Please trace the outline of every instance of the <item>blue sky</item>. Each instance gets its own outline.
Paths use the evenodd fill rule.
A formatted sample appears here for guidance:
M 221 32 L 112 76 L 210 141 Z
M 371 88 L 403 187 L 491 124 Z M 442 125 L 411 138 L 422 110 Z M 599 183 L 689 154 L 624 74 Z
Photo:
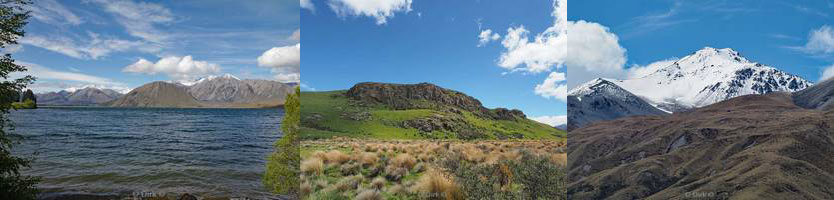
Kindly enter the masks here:
M 614 71 L 635 66 L 645 66 L 654 62 L 677 57 L 682 57 L 707 46 L 718 48 L 730 48 L 734 49 L 750 60 L 772 66 L 803 77 L 817 83 L 829 68 L 828 77 L 834 75 L 834 31 L 831 26 L 834 25 L 834 0 L 782 1 L 759 1 L 755 0 L 737 1 L 712 0 L 708 1 L 641 1 L 637 3 L 630 1 L 602 1 L 586 0 L 576 1 L 571 5 L 568 20 L 572 23 L 583 21 L 587 24 L 582 28 L 590 33 L 585 42 L 594 44 L 596 48 L 576 49 L 569 43 L 570 55 L 589 54 L 594 53 L 606 60 L 624 60 L 620 63 L 613 62 L 603 67 L 595 65 L 597 72 L 590 68 L 590 62 L 577 61 L 575 65 L 569 65 L 568 84 L 570 88 L 581 82 L 589 80 L 597 76 L 619 78 L 617 74 L 605 73 L 600 70 Z M 616 44 L 626 53 L 620 55 L 611 49 L 617 49 Z M 614 42 L 603 42 L 603 38 L 614 39 Z
M 566 109 L 563 86 L 565 69 L 560 62 L 553 61 L 555 56 L 564 55 L 564 44 L 560 49 L 552 43 L 537 43 L 534 38 L 554 25 L 554 3 L 550 1 L 416 1 L 404 0 L 383 2 L 379 1 L 322 0 L 318 1 L 302 1 L 301 21 L 303 25 L 305 46 L 302 51 L 304 67 L 302 84 L 305 90 L 325 91 L 347 89 L 359 82 L 415 83 L 430 82 L 446 88 L 457 90 L 479 99 L 488 108 L 502 107 L 520 109 L 528 115 L 550 123 L 563 122 Z M 536 52 L 559 51 L 555 53 L 536 56 L 521 52 L 533 47 L 541 48 Z M 522 37 L 520 26 L 527 32 L 526 38 L 508 38 L 508 30 L 512 28 Z M 503 45 L 504 41 L 522 45 Z M 553 77 L 549 84 L 545 83 L 548 77 Z M 482 32 L 485 40 L 481 43 Z
M 242 1 L 198 0 L 178 1 L 100 0 L 66 1 L 38 0 L 30 8 L 33 14 L 25 28 L 27 34 L 19 40 L 20 45 L 8 47 L 2 51 L 12 53 L 17 62 L 29 66 L 31 74 L 39 78 L 31 88 L 38 92 L 52 91 L 89 86 L 127 90 L 155 80 L 189 80 L 207 76 L 228 73 L 242 78 L 279 80 L 285 82 L 298 82 L 300 57 L 299 2 L 290 0 L 278 1 L 264 0 Z

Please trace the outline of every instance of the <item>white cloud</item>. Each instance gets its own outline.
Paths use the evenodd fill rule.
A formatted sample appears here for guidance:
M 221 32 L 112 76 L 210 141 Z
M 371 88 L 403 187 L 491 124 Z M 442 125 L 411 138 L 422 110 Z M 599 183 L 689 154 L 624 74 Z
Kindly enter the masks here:
M 558 99 L 566 103 L 567 91 L 567 86 L 563 82 L 566 80 L 565 73 L 551 72 L 545 80 L 541 84 L 537 84 L 534 91 L 536 94 L 546 98 L 553 98 Z
M 826 80 L 832 77 L 834 77 L 834 64 L 832 64 L 832 65 L 825 68 L 822 73 L 819 81 L 822 82 L 820 81 Z
M 570 36 L 567 45 L 570 46 L 570 55 L 565 64 L 571 77 L 568 81 L 568 87 L 573 88 L 592 79 L 601 77 L 612 78 L 623 78 L 626 74 L 623 67 L 626 62 L 626 49 L 619 45 L 617 35 L 611 33 L 607 27 L 596 23 L 581 20 L 576 22 L 570 22 L 569 31 Z
M 277 81 L 285 83 L 296 83 L 300 82 L 300 73 L 287 73 L 289 74 L 283 73 L 277 73 L 274 77 Z
M 381 25 L 386 23 L 388 18 L 392 18 L 396 12 L 405 12 L 407 13 L 411 11 L 411 6 L 412 0 L 329 0 L 328 5 L 338 16 L 345 17 L 350 15 L 355 16 L 364 16 L 376 18 L 376 24 Z
M 300 78 L 300 42 L 299 44 L 280 47 L 275 47 L 266 51 L 257 59 L 258 63 L 258 66 L 271 68 L 272 71 L 275 75 L 276 79 L 282 82 L 299 82 Z
M 35 19 L 42 22 L 49 24 L 58 25 L 68 24 L 75 25 L 79 25 L 83 23 L 82 19 L 73 13 L 61 4 L 54 0 L 40 0 L 32 5 L 26 6 L 32 11 L 31 16 Z
M 94 86 L 101 88 L 117 89 L 118 90 L 127 88 L 125 84 L 106 78 L 81 73 L 61 71 L 56 70 L 33 63 L 22 61 L 16 61 L 15 63 L 19 65 L 25 66 L 28 70 L 24 72 L 16 72 L 11 74 L 9 78 L 14 79 L 29 75 L 33 76 L 37 78 L 37 82 L 27 87 L 36 92 L 45 92 L 62 90 L 75 87 L 80 87 L 86 85 Z
M 491 29 L 486 29 L 481 32 L 478 37 L 479 37 L 479 42 L 477 46 L 480 47 L 485 46 L 488 42 L 493 41 L 500 39 L 500 35 L 497 33 L 493 33 Z
M 130 35 L 155 43 L 165 43 L 171 37 L 169 33 L 161 31 L 156 27 L 161 24 L 164 25 L 172 22 L 176 19 L 169 9 L 158 4 L 143 2 L 135 2 L 128 0 L 89 0 L 103 6 L 104 10 L 112 14 L 116 17 L 116 21 L 122 25 Z
M 804 46 L 798 47 L 793 48 L 799 50 L 812 54 L 829 54 L 834 53 L 834 29 L 828 25 L 824 25 L 819 28 L 813 30 L 809 33 L 807 42 Z
M 140 59 L 136 62 L 122 69 L 123 72 L 139 73 L 153 75 L 160 73 L 162 73 L 175 80 L 187 80 L 206 75 L 219 73 L 220 69 L 220 66 L 216 64 L 203 61 L 199 61 L 193 60 L 191 56 L 179 57 L 173 56 L 165 57 L 154 63 L 145 59 Z
M 132 41 L 124 40 L 108 37 L 103 37 L 95 33 L 88 32 L 88 39 L 83 39 L 86 43 L 80 42 L 65 36 L 50 36 L 32 35 L 26 36 L 20 39 L 20 43 L 34 46 L 57 52 L 68 56 L 80 59 L 91 59 L 95 60 L 108 55 L 114 52 L 123 52 L 133 50 L 137 50 L 141 52 L 157 52 L 161 50 L 160 46 L 141 41 Z
M 508 28 L 507 32 L 501 44 L 507 49 L 501 56 L 498 65 L 506 69 L 513 71 L 526 71 L 534 73 L 538 73 L 552 70 L 554 68 L 562 67 L 567 56 L 567 0 L 553 2 L 554 11 L 550 14 L 554 17 L 554 24 L 543 32 L 538 34 L 531 40 L 529 37 L 529 31 L 522 26 Z
M 315 12 L 315 7 L 311 0 L 300 0 L 300 7 L 306 9 L 310 10 L 311 12 Z
M 555 126 L 567 124 L 567 116 L 565 115 L 561 115 L 559 116 L 546 116 L 530 117 L 530 119 L 552 126 Z
M 651 63 L 645 66 L 633 65 L 632 67 L 628 68 L 627 77 L 629 79 L 641 78 L 657 71 L 660 69 L 671 65 L 679 59 L 675 58 L 671 58 L 669 59 L 663 60 Z
M 289 38 L 291 40 L 296 41 L 300 41 L 301 37 L 300 29 L 296 29 L 291 35 Z

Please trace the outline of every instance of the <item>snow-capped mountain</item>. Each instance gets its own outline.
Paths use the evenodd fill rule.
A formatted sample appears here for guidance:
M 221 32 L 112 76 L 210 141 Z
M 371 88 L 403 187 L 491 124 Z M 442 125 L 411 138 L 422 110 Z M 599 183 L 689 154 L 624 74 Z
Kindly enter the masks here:
M 229 74 L 219 75 L 221 76 L 212 75 L 193 80 L 184 80 L 170 81 L 166 81 L 166 82 L 183 85 L 184 86 L 192 86 L 205 81 L 209 81 L 217 79 L 227 79 L 242 80 L 237 77 L 233 75 Z
M 596 121 L 605 120 L 610 120 L 626 116 L 671 113 L 705 106 L 735 97 L 752 94 L 765 94 L 775 92 L 795 92 L 810 87 L 812 83 L 800 77 L 769 66 L 747 60 L 737 52 L 729 48 L 721 49 L 707 47 L 692 54 L 677 60 L 642 77 L 627 80 L 597 79 L 588 82 L 570 91 L 568 97 L 569 129 L 577 128 Z
M 614 83 L 636 95 L 640 96 L 656 107 L 670 112 L 674 112 L 704 106 L 735 97 L 751 94 L 764 94 L 774 92 L 795 92 L 809 87 L 812 83 L 798 76 L 790 74 L 772 67 L 748 60 L 732 49 L 727 48 L 721 49 L 706 47 L 650 74 L 640 78 L 624 80 L 613 80 Z
M 599 78 L 588 82 L 570 91 L 568 95 L 568 120 L 567 129 L 570 130 L 587 125 L 593 122 L 600 121 L 611 120 L 622 117 L 638 115 L 663 115 L 667 113 L 658 109 L 641 98 L 618 86 L 609 80 Z

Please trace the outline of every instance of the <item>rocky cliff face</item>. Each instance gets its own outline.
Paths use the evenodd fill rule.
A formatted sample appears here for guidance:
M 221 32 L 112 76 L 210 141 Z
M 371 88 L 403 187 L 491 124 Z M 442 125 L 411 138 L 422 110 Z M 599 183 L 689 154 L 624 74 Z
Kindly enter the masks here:
M 354 85 L 351 89 L 346 92 L 346 96 L 351 99 L 364 102 L 384 104 L 394 109 L 440 109 L 457 108 L 472 112 L 482 117 L 496 119 L 509 120 L 526 117 L 521 111 L 501 108 L 491 110 L 482 106 L 481 102 L 474 98 L 460 92 L 443 88 L 430 83 L 410 84 L 375 83 L 369 82 Z

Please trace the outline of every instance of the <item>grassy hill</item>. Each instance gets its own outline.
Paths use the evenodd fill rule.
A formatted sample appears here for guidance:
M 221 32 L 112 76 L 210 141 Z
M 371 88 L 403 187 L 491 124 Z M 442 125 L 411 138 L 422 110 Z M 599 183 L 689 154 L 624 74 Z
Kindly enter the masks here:
M 302 92 L 301 97 L 302 137 L 306 139 L 327 138 L 334 136 L 343 136 L 357 138 L 396 139 L 552 139 L 563 140 L 566 136 L 565 132 L 528 119 L 519 111 L 510 111 L 506 109 L 487 109 L 482 107 L 478 101 L 462 93 L 438 87 L 430 84 L 412 85 L 370 83 L 366 84 L 358 84 L 349 90 L 322 92 Z

